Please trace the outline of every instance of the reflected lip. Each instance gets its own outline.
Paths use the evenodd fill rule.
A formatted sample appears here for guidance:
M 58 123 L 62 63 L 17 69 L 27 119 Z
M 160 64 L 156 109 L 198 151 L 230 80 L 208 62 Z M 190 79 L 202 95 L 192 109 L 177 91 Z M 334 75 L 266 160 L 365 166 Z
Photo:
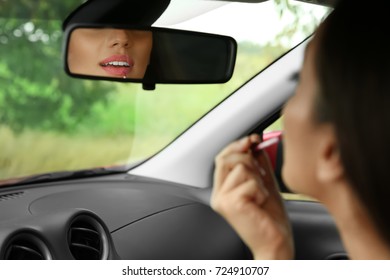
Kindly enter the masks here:
M 132 70 L 134 66 L 134 62 L 129 56 L 125 55 L 114 55 L 105 59 L 99 63 L 99 64 L 108 74 L 116 76 L 124 77 L 128 75 Z

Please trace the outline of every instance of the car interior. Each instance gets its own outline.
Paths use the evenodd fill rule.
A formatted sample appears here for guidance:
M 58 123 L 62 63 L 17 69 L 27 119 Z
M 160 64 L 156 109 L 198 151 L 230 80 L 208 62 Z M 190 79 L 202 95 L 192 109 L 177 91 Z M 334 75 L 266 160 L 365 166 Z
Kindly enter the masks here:
M 281 178 L 283 160 L 282 131 L 270 132 L 265 130 L 281 117 L 281 108 L 297 83 L 289 78 L 299 68 L 306 40 L 275 61 L 252 80 L 223 101 L 159 152 L 147 159 L 124 169 L 111 168 L 106 170 L 44 174 L 34 178 L 7 182 L 0 190 L 0 259 L 15 260 L 128 260 L 143 259 L 172 260 L 176 259 L 215 260 L 248 260 L 253 258 L 250 251 L 226 221 L 210 208 L 210 198 L 212 184 L 213 158 L 219 150 L 231 141 L 252 133 L 262 134 L 264 140 L 277 137 L 281 140 L 270 146 L 266 150 L 275 172 L 292 227 L 295 246 L 295 260 L 344 260 L 348 258 L 333 219 L 320 203 L 291 194 Z M 72 31 L 79 27 L 100 27 L 110 24 L 115 27 L 132 27 L 135 23 L 111 22 L 112 16 L 108 16 L 101 21 L 83 16 L 77 18 L 77 10 L 65 21 L 64 58 L 66 62 L 66 47 Z M 169 5 L 169 1 L 142 1 L 137 1 L 140 10 L 152 11 L 147 20 L 154 22 Z M 234 65 L 230 61 L 221 70 L 221 74 L 212 81 L 205 81 L 205 77 L 197 78 L 203 82 L 220 82 L 222 77 L 231 76 Z M 145 90 L 159 87 L 163 81 L 159 78 L 126 81 L 142 83 Z M 235 47 L 228 37 L 211 37 L 231 43 L 220 47 L 229 50 L 223 61 L 228 61 L 235 53 Z M 72 75 L 78 79 L 95 79 L 122 82 L 123 77 L 94 77 L 88 75 Z M 331 8 L 331 1 L 305 1 Z M 232 0 L 227 2 L 259 3 L 264 1 L 256 0 Z M 98 2 L 123 3 L 123 1 L 91 1 L 86 2 Z M 260 90 L 266 80 L 270 85 Z M 236 102 L 245 97 L 248 102 Z M 65 71 L 71 75 L 70 70 L 65 65 Z M 214 52 L 221 52 L 219 47 L 215 47 Z M 203 60 L 200 53 L 196 60 Z M 188 48 L 183 42 L 182 49 Z M 271 97 L 264 100 L 266 94 Z M 273 95 L 268 92 L 279 92 Z

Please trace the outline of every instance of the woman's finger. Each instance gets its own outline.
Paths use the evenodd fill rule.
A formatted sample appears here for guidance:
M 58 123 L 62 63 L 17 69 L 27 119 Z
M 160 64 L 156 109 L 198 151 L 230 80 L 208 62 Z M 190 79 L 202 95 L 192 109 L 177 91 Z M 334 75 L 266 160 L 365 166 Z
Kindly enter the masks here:
M 253 158 L 252 154 L 248 153 L 233 153 L 219 158 L 216 162 L 214 177 L 214 187 L 219 188 L 224 182 L 229 173 L 239 164 L 243 165 L 249 169 L 257 172 L 256 160 Z
M 250 176 L 247 171 L 247 167 L 243 164 L 239 163 L 231 170 L 224 181 L 221 186 L 220 191 L 226 193 L 246 181 L 250 179 Z
M 218 157 L 223 157 L 228 154 L 233 153 L 247 152 L 250 148 L 252 144 L 261 142 L 260 141 L 260 136 L 255 134 L 251 135 L 243 138 L 233 142 L 226 147 L 217 155 L 216 159 L 218 159 Z
M 237 187 L 231 190 L 230 194 L 233 198 L 233 202 L 242 210 L 246 210 L 242 208 L 249 207 L 261 207 L 266 201 L 269 196 L 268 192 L 261 184 L 256 178 L 250 178 Z
M 253 134 L 251 136 L 245 137 L 240 140 L 234 142 L 229 145 L 218 154 L 215 159 L 214 185 L 214 188 L 219 188 L 222 184 L 225 178 L 235 164 L 235 163 L 231 162 L 229 166 L 228 164 L 229 160 L 226 160 L 233 154 L 248 154 L 253 143 L 261 141 L 259 135 Z M 238 163 L 238 159 L 236 159 L 236 163 Z

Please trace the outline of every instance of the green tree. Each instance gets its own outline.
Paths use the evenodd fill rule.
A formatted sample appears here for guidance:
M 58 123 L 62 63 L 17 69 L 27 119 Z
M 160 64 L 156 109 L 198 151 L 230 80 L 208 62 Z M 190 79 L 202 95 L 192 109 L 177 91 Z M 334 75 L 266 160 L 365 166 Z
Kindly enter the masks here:
M 86 81 L 71 78 L 66 75 L 63 69 L 62 52 L 62 22 L 66 15 L 81 3 L 81 0 L 63 1 L 36 1 L 18 0 L 19 4 L 15 4 L 13 0 L 3 0 L 1 4 L 0 33 L 0 90 L 0 123 L 7 124 L 14 130 L 19 131 L 26 127 L 37 129 L 72 132 L 83 119 L 89 115 L 94 104 L 106 102 L 108 94 L 115 88 L 107 83 Z

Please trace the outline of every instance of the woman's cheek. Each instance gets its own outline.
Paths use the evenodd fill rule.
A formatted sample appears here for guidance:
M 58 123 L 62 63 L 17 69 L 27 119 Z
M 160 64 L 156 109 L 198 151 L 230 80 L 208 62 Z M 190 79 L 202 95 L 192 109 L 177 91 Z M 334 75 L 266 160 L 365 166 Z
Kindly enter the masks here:
M 310 168 L 307 163 L 310 147 L 307 142 L 307 137 L 309 137 L 305 131 L 305 120 L 304 122 L 305 115 L 303 111 L 305 107 L 300 102 L 298 96 L 294 96 L 287 102 L 283 112 L 283 124 L 284 128 L 283 135 L 283 156 L 282 177 L 286 186 L 295 192 L 304 192 L 304 188 L 305 181 L 310 172 Z

